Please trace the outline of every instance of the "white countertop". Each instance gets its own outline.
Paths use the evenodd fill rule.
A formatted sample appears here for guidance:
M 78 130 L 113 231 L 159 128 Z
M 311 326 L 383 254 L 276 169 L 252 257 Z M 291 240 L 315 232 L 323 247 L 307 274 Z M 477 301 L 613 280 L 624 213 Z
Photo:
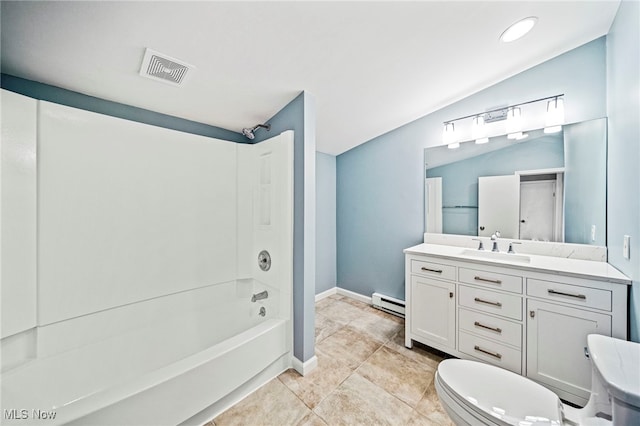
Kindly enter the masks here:
M 609 282 L 630 285 L 631 280 L 615 268 L 606 262 L 591 261 L 539 255 L 527 254 L 513 256 L 527 257 L 531 260 L 525 262 L 507 260 L 510 255 L 503 252 L 498 254 L 494 260 L 491 253 L 482 254 L 487 257 L 479 257 L 463 254 L 475 251 L 464 247 L 423 243 L 403 250 L 405 254 L 420 255 L 426 255 L 487 265 L 500 266 L 524 270 L 556 273 L 564 275 L 596 279 Z

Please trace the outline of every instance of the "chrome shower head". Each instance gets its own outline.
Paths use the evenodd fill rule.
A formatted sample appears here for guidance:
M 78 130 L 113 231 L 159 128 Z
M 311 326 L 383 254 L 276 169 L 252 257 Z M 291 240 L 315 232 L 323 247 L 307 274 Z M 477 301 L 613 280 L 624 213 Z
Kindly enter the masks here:
M 258 129 L 260 128 L 264 128 L 268 131 L 270 131 L 271 125 L 269 124 L 258 124 L 252 128 L 243 128 L 242 130 L 242 134 L 249 139 L 254 140 L 255 136 L 254 132 Z
M 253 132 L 253 129 L 247 128 L 243 128 L 242 130 L 242 134 L 249 139 L 253 140 L 255 136 Z

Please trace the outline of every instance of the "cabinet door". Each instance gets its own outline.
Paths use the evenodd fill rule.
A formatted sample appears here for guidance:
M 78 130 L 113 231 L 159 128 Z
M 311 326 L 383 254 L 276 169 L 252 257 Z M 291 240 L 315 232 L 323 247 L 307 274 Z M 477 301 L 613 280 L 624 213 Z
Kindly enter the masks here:
M 596 334 L 611 335 L 611 316 L 603 314 L 528 299 L 527 330 L 527 376 L 537 381 L 551 386 L 567 393 L 561 393 L 561 397 L 577 404 L 586 403 L 590 393 L 591 381 L 591 365 L 589 359 L 585 355 L 588 334 Z
M 448 347 L 455 348 L 455 283 L 436 280 L 431 278 L 412 276 L 411 281 L 412 290 L 411 305 L 411 332 L 425 339 L 424 343 L 433 343 Z

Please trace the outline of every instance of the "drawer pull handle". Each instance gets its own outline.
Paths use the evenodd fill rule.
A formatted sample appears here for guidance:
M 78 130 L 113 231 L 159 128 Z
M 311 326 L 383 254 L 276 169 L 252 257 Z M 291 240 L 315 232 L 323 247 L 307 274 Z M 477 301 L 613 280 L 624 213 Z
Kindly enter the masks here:
M 442 270 L 432 269 L 424 267 L 421 267 L 421 270 L 424 271 L 432 272 L 437 273 L 441 273 L 444 271 Z
M 501 359 L 502 357 L 503 356 L 499 353 L 497 353 L 485 350 L 476 345 L 474 348 L 476 351 L 481 352 L 485 354 L 489 355 L 498 359 Z
M 487 301 L 476 297 L 475 299 L 474 297 L 474 301 L 481 303 L 487 304 L 499 307 L 503 306 L 502 305 L 502 303 L 498 302 Z
M 586 295 L 580 294 L 574 294 L 563 292 L 557 291 L 552 289 L 548 289 L 548 292 L 549 294 L 566 296 L 580 299 L 585 300 L 586 300 Z
M 493 327 L 485 325 L 477 321 L 473 323 L 475 326 L 494 331 L 501 334 L 502 330 L 501 328 L 497 327 Z
M 501 280 L 497 279 L 491 279 L 485 278 L 478 276 L 474 276 L 474 280 L 492 283 L 497 284 L 501 284 L 502 282 Z

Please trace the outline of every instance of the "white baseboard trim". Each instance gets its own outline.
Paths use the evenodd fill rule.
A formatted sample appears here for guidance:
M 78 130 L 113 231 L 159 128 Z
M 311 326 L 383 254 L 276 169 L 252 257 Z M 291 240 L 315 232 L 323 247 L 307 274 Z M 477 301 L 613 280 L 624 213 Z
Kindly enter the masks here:
M 305 362 L 301 361 L 295 357 L 292 358 L 292 366 L 300 375 L 304 376 L 309 373 L 316 368 L 318 364 L 318 360 L 316 355 L 315 355 Z
M 315 303 L 330 296 L 336 294 L 351 298 L 368 304 L 372 304 L 372 300 L 370 296 L 365 296 L 355 292 L 338 287 L 334 287 L 315 295 Z
M 321 300 L 337 293 L 337 287 L 334 287 L 315 295 L 315 302 L 317 302 Z
M 337 287 L 336 286 L 337 292 L 337 294 L 357 300 L 365 303 L 369 304 L 373 303 L 370 296 L 365 296 L 355 292 Z

